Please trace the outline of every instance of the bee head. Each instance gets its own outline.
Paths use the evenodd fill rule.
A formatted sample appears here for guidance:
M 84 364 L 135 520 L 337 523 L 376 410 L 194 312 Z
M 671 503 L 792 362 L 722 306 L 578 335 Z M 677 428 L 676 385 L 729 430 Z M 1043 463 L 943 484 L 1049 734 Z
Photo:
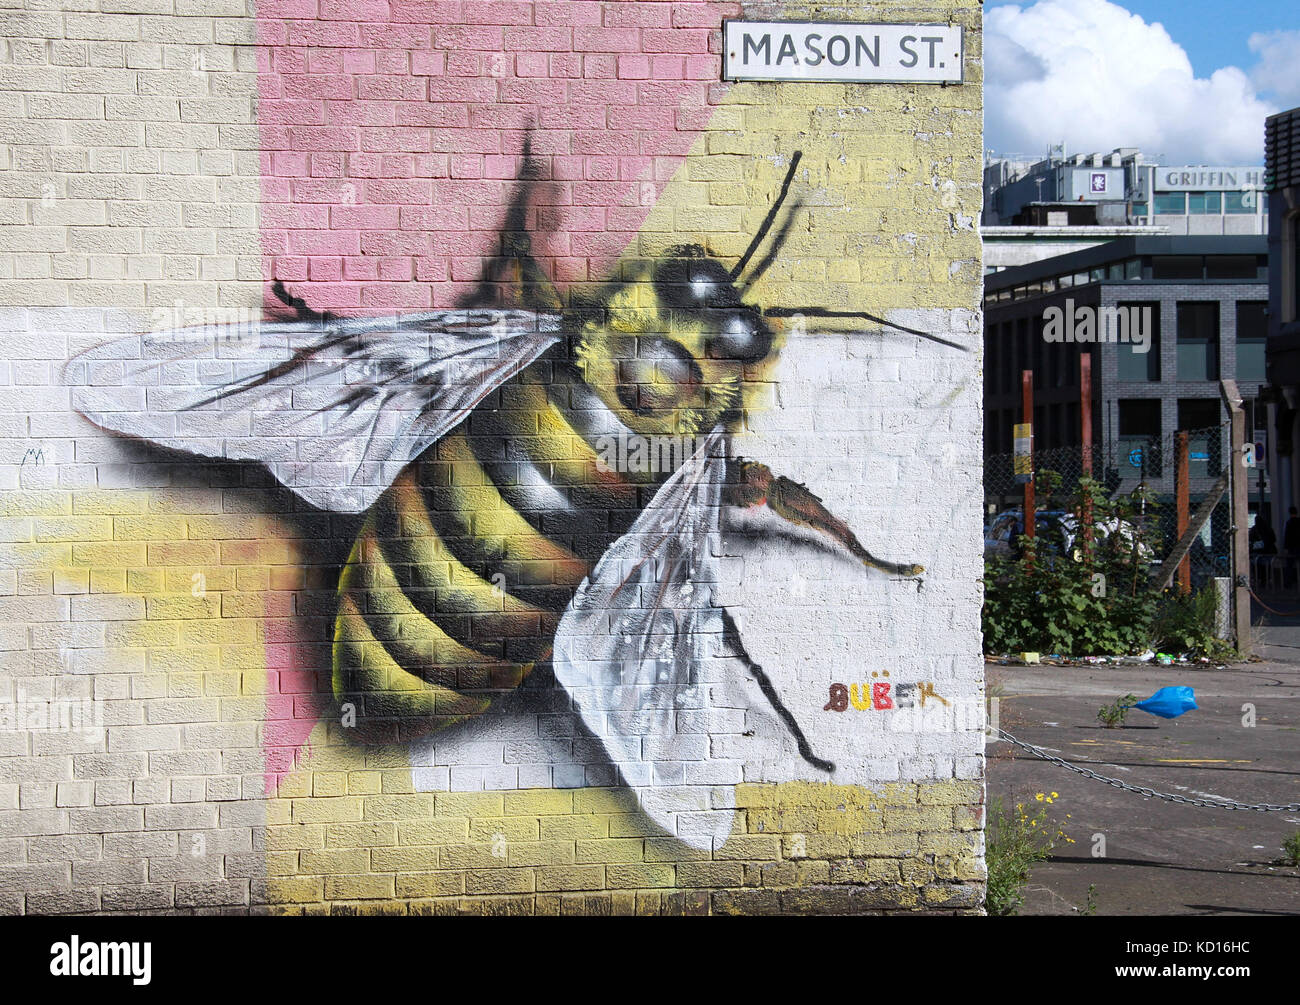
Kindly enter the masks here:
M 632 431 L 649 434 L 702 434 L 728 418 L 741 404 L 745 368 L 762 362 L 773 352 L 773 334 L 758 310 L 744 303 L 728 271 L 696 244 L 671 247 L 661 259 L 626 265 L 622 281 L 608 287 L 590 309 L 581 312 L 574 356 L 587 382 Z

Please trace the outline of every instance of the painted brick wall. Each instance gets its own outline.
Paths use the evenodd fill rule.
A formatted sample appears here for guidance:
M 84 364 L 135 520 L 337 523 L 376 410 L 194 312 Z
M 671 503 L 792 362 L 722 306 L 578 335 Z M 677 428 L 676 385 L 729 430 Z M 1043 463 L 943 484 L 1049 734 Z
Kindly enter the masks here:
M 0 333 L 0 911 L 142 911 L 649 913 L 979 910 L 983 875 L 982 663 L 979 649 L 981 36 L 978 3 L 399 2 L 160 0 L 101 1 L 97 10 L 0 11 Z M 723 84 L 720 79 L 720 20 L 730 17 L 959 23 L 966 30 L 964 85 Z M 684 451 L 664 472 L 643 472 L 625 446 L 603 467 L 599 421 Z M 448 329 L 463 341 L 493 335 L 491 360 L 536 347 L 491 382 L 481 347 L 425 381 Z M 431 409 L 457 420 L 426 443 L 391 435 L 393 423 L 431 424 Z M 461 414 L 436 395 L 466 386 L 475 397 Z M 853 558 L 848 532 L 894 569 Z M 643 567 L 666 578 L 616 591 Z M 701 274 L 719 298 L 689 302 Z

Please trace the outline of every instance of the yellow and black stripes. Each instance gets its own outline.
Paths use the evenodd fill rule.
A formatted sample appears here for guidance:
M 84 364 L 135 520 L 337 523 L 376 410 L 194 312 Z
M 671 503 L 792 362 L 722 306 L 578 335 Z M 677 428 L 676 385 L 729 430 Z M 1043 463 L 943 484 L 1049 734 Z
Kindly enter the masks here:
M 554 634 L 567 603 L 598 557 L 635 518 L 647 486 L 633 486 L 614 473 L 598 469 L 596 453 L 541 384 L 525 379 L 501 387 L 499 394 L 404 472 L 371 509 L 342 573 L 334 640 L 333 689 L 339 702 L 352 702 L 368 740 L 398 740 L 445 727 L 488 710 L 495 694 L 518 686 L 538 662 L 549 659 Z

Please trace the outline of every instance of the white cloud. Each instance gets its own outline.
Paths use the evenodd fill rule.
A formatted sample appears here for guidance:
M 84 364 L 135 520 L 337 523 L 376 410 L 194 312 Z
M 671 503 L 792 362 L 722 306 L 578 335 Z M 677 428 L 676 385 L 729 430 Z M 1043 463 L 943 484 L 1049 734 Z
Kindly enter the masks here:
M 1280 31 L 1252 34 L 1248 40 L 1249 49 L 1258 56 L 1260 62 L 1252 69 L 1251 76 L 1259 90 L 1271 92 L 1286 106 L 1300 105 L 1300 30 Z
M 1253 81 L 1240 68 L 1229 66 L 1214 71 L 1208 79 L 1195 76 L 1188 56 L 1159 23 L 1147 24 L 1142 18 L 1107 0 L 1042 0 L 1029 6 L 1000 6 L 986 10 L 986 146 L 1002 152 L 1044 153 L 1048 143 L 1066 141 L 1069 152 L 1107 151 L 1120 146 L 1137 146 L 1149 155 L 1165 154 L 1167 163 L 1259 163 L 1263 154 L 1263 119 L 1278 109 L 1256 93 L 1264 80 Z M 1300 32 L 1279 43 L 1295 68 Z M 1255 36 L 1264 40 L 1257 52 L 1271 51 L 1271 36 Z M 1285 56 L 1277 56 L 1276 73 L 1282 77 Z

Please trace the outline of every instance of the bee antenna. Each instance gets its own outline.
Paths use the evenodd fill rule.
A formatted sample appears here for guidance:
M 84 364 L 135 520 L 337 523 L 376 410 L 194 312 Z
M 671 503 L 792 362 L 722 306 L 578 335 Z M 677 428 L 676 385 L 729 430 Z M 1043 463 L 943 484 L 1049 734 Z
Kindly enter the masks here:
M 803 205 L 802 201 L 796 201 L 792 206 L 790 212 L 782 226 L 773 239 L 772 245 L 768 252 L 749 275 L 743 280 L 742 287 L 747 288 L 757 282 L 777 258 L 788 236 L 794 221 L 794 215 Z
M 763 222 L 744 253 L 731 272 L 730 277 L 733 282 L 737 280 L 753 256 L 771 228 L 781 207 L 788 195 L 796 171 L 802 157 L 802 151 L 794 151 L 791 161 L 777 198 L 769 210 Z M 789 228 L 789 220 L 781 233 L 782 239 Z M 755 277 L 751 277 L 747 282 L 752 282 Z M 770 263 L 765 260 L 764 267 Z
M 968 353 L 970 348 L 924 331 L 895 323 L 870 313 L 858 311 L 841 311 L 809 306 L 807 307 L 778 307 L 768 308 L 763 311 L 764 315 L 770 317 L 792 317 L 798 315 L 831 318 L 853 318 L 869 320 L 904 333 L 914 335 Z

